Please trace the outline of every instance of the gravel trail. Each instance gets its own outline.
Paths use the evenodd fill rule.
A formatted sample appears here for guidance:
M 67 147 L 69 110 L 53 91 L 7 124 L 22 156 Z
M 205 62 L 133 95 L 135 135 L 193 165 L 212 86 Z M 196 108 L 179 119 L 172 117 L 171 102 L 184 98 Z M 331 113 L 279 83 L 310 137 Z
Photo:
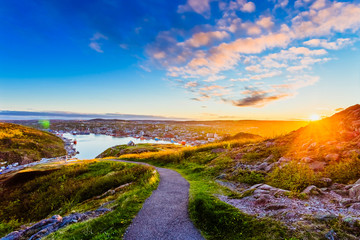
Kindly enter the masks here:
M 145 202 L 142 208 L 134 219 L 132 223 L 127 230 L 124 237 L 125 240 L 155 240 L 159 239 L 180 240 L 205 240 L 200 233 L 195 227 L 188 216 L 189 183 L 177 172 L 169 169 L 161 168 L 156 168 L 160 175 L 160 182 L 158 187 Z M 134 162 L 128 161 L 132 163 L 137 163 L 139 162 Z

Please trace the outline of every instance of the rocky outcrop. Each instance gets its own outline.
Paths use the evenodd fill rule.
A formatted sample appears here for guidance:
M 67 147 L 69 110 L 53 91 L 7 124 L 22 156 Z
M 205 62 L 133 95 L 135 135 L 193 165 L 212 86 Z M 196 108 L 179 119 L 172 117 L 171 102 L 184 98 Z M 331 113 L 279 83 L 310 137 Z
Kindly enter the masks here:
M 349 194 L 350 198 L 351 198 L 357 201 L 360 201 L 360 184 L 356 184 L 349 189 Z
M 45 219 L 23 230 L 13 232 L 2 238 L 1 240 L 8 240 L 27 239 L 31 240 L 40 239 L 66 226 L 77 222 L 81 222 L 89 219 L 97 217 L 112 210 L 105 208 L 100 208 L 94 211 L 90 211 L 83 213 L 74 213 L 64 217 L 62 217 L 59 215 L 55 215 L 49 219 Z

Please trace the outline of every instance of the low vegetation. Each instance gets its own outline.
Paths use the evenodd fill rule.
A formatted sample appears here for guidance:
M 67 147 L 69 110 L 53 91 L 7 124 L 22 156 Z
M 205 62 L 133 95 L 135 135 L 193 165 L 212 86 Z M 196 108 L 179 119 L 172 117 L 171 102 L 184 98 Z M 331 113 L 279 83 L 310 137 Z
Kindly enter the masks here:
M 94 161 L 86 163 L 67 165 L 57 168 L 43 170 L 40 175 L 39 170 L 19 173 L 7 179 L 2 181 L 0 191 L 0 237 L 24 224 L 28 224 L 58 214 L 63 216 L 73 212 L 82 212 L 96 209 L 106 202 L 111 202 L 110 206 L 115 210 L 96 219 L 91 220 L 70 226 L 50 237 L 54 239 L 85 239 L 108 235 L 109 236 L 118 236 L 124 233 L 126 227 L 130 224 L 132 219 L 140 209 L 142 204 L 156 187 L 158 180 L 153 168 L 140 165 L 106 161 Z M 131 184 L 114 195 L 102 196 L 106 191 L 128 183 Z M 85 230 L 91 227 L 91 232 Z M 116 229 L 112 228 L 116 225 Z
M 165 150 L 172 150 L 179 149 L 183 148 L 183 146 L 171 144 L 149 144 L 145 143 L 147 144 L 138 144 L 134 146 L 123 145 L 119 145 L 109 148 L 96 157 L 99 158 L 114 157 L 118 157 L 125 154 L 136 154 L 148 152 L 157 152 Z
M 9 164 L 17 162 L 20 163 L 28 163 L 34 161 L 40 160 L 42 158 L 48 158 L 53 157 L 62 156 L 66 154 L 63 141 L 56 136 L 50 133 L 31 128 L 9 123 L 0 123 L 0 161 L 7 161 Z

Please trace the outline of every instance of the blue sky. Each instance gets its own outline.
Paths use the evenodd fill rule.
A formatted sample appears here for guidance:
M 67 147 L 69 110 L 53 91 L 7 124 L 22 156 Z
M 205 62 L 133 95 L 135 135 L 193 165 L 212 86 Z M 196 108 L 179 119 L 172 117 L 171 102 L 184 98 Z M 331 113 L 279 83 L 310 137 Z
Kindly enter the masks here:
M 18 118 L 50 112 L 50 118 L 56 112 L 61 118 L 69 112 L 69 117 L 84 114 L 115 116 L 142 118 L 149 114 L 149 118 L 202 119 L 307 119 L 310 114 L 330 115 L 337 109 L 359 103 L 360 81 L 360 1 L 295 0 L 261 0 L 257 1 L 231 0 L 144 1 L 140 0 L 125 1 L 107 0 L 80 1 L 72 0 L 20 0 L 0 2 L 0 99 L 0 119 Z

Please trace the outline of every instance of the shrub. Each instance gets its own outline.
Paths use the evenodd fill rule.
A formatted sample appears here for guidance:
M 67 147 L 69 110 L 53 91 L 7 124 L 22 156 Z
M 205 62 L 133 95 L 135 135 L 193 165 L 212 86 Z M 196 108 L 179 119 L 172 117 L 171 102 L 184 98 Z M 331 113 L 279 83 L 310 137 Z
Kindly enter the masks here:
M 353 155 L 351 158 L 345 159 L 339 162 L 331 162 L 325 169 L 324 175 L 327 177 L 331 178 L 334 182 L 343 183 L 347 184 L 348 183 L 352 181 L 355 181 L 360 178 L 360 156 Z
M 270 185 L 276 187 L 293 191 L 301 191 L 306 188 L 306 187 L 315 183 L 317 178 L 315 174 L 308 166 L 304 164 L 300 164 L 294 161 L 293 161 L 288 164 L 280 168 L 278 167 L 272 172 L 267 175 L 266 182 Z
M 234 180 L 235 180 L 239 182 L 245 183 L 253 185 L 255 184 L 262 183 L 265 181 L 265 173 L 257 171 L 241 170 L 240 171 L 239 170 L 234 178 Z

